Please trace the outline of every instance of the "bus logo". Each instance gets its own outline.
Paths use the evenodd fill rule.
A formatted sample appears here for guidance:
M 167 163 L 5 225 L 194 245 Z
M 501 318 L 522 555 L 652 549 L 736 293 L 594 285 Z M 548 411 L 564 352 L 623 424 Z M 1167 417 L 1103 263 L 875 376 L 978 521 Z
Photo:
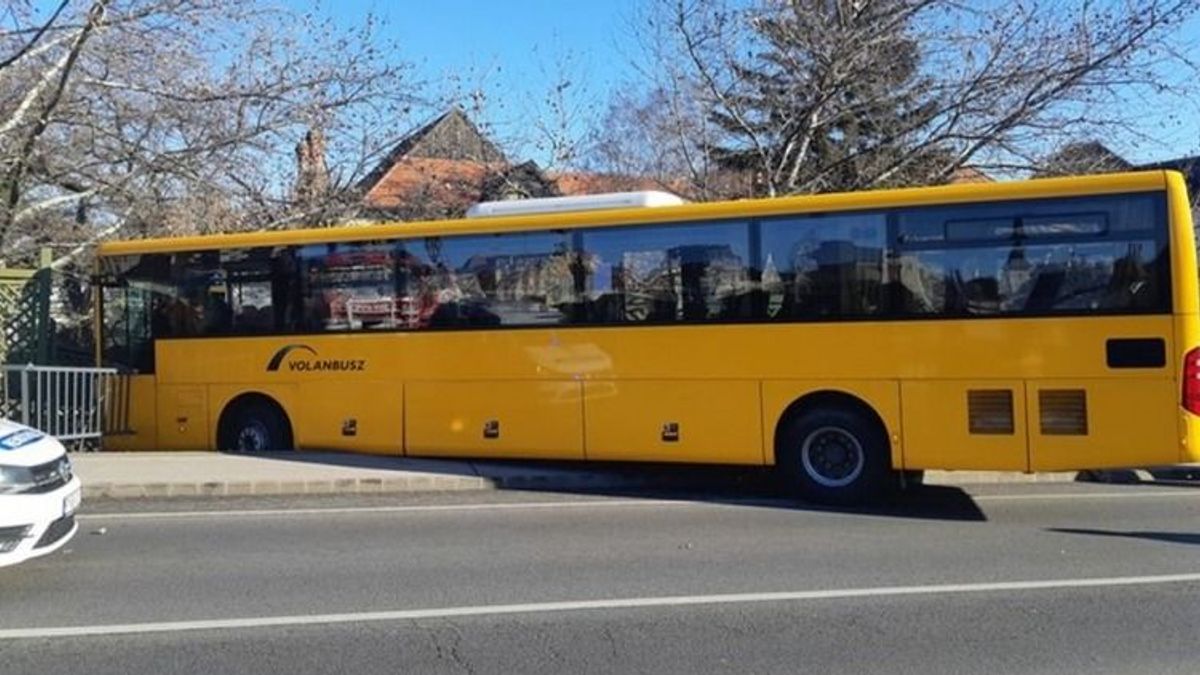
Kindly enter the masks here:
M 327 371 L 365 371 L 366 359 L 299 359 L 286 362 L 288 371 L 306 372 Z M 289 344 L 279 349 L 273 356 L 267 366 L 267 372 L 275 372 L 279 370 L 288 355 L 296 350 L 304 351 L 315 357 L 319 355 L 316 350 L 306 344 Z
M 267 367 L 267 372 L 273 372 L 278 371 L 285 357 L 291 352 L 295 350 L 303 350 L 308 352 L 314 356 L 318 353 L 312 348 L 307 345 L 301 344 L 291 344 L 283 347 L 277 351 L 271 359 Z

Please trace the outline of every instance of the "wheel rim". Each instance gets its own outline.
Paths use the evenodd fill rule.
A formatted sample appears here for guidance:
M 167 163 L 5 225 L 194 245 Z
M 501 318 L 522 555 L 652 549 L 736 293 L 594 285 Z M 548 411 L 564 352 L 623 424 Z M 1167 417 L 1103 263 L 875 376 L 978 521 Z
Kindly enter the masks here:
M 269 449 L 270 434 L 265 424 L 256 419 L 245 424 L 238 432 L 236 439 L 236 449 L 243 452 L 255 452 Z
M 822 427 L 809 434 L 802 443 L 801 456 L 803 467 L 809 477 L 822 486 L 831 488 L 844 487 L 854 482 L 861 474 L 865 465 L 865 454 L 860 443 L 854 435 L 839 427 Z

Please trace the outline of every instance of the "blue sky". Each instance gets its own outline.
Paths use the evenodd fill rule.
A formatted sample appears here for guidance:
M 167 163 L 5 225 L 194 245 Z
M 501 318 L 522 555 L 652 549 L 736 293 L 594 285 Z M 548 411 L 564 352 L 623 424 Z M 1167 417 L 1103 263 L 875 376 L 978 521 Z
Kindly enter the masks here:
M 369 12 L 384 21 L 383 35 L 400 45 L 399 59 L 415 65 L 417 78 L 427 82 L 433 95 L 460 99 L 477 87 L 483 91 L 487 102 L 480 114 L 488 132 L 525 155 L 546 162 L 530 144 L 537 134 L 529 129 L 529 120 L 546 119 L 544 100 L 555 79 L 564 75 L 571 80 L 570 98 L 577 127 L 585 123 L 587 117 L 599 114 L 612 89 L 637 78 L 631 63 L 637 51 L 631 30 L 640 0 L 316 0 L 317 11 L 349 26 L 360 23 Z M 1149 138 L 1125 141 L 1107 139 L 1117 152 L 1138 163 L 1200 153 L 1200 85 L 1196 85 L 1196 100 L 1187 102 L 1139 99 L 1128 101 L 1143 108 L 1138 130 Z M 1193 18 L 1180 34 L 1194 44 L 1200 37 L 1200 17 Z M 284 0 L 296 9 L 312 9 L 315 0 Z
M 392 0 L 284 0 L 301 11 L 312 8 L 348 27 L 360 24 L 369 13 L 382 21 L 382 36 L 401 46 L 397 59 L 414 65 L 416 79 L 429 84 L 426 93 L 436 101 L 456 99 L 470 110 L 471 92 L 478 89 L 486 95 L 482 121 L 490 134 L 545 163 L 536 145 L 538 133 L 527 128 L 529 120 L 548 118 L 545 101 L 557 81 L 570 80 L 567 97 L 575 132 L 581 133 L 589 118 L 599 114 L 612 89 L 635 75 L 631 62 L 635 51 L 630 26 L 640 0 Z
M 369 11 L 387 19 L 394 34 L 423 72 L 433 75 L 468 68 L 503 68 L 501 79 L 516 90 L 527 87 L 543 67 L 552 67 L 557 56 L 573 55 L 587 64 L 593 78 L 603 85 L 628 73 L 628 56 L 619 56 L 623 44 L 627 46 L 627 24 L 636 3 L 632 0 L 605 0 L 586 2 L 543 0 L 434 0 L 430 2 L 389 2 L 377 0 L 346 0 L 337 4 L 339 15 L 354 17 Z
M 492 136 L 519 156 L 548 163 L 532 121 L 550 119 L 546 98 L 557 80 L 565 78 L 572 82 L 566 93 L 573 132 L 579 133 L 603 111 L 612 89 L 638 79 L 632 63 L 638 52 L 631 25 L 646 0 L 267 0 L 332 18 L 346 29 L 361 26 L 369 14 L 380 19 L 380 37 L 398 46 L 395 61 L 413 64 L 415 78 L 431 105 L 417 117 L 430 118 L 452 100 L 465 106 Z M 1104 139 L 1115 151 L 1138 163 L 1200 153 L 1200 73 L 1165 72 L 1165 79 L 1191 78 L 1196 95 L 1190 100 L 1132 96 L 1126 105 L 1137 106 L 1140 140 Z M 1200 47 L 1200 14 L 1179 31 L 1189 55 Z M 421 119 L 397 120 L 396 135 L 407 131 Z M 471 92 L 483 91 L 483 109 L 471 110 Z

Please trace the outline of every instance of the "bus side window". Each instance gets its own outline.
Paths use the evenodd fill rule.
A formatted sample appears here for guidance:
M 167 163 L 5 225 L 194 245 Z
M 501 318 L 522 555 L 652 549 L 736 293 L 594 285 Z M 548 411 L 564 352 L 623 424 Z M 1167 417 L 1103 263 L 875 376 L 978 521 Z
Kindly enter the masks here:
M 434 304 L 432 311 L 426 310 L 429 326 L 481 327 L 503 325 L 554 325 L 567 323 L 575 315 L 578 303 L 574 257 L 569 234 L 560 230 L 553 231 L 441 237 L 435 247 L 423 246 L 429 258 L 418 284 L 423 304 Z
M 749 226 L 744 220 L 731 222 L 671 224 L 639 227 L 600 228 L 586 231 L 582 235 L 584 268 L 587 272 L 584 287 L 584 318 L 589 323 L 663 323 L 687 321 L 718 321 L 734 317 L 747 317 L 745 300 L 755 290 L 750 268 Z
M 804 216 L 767 220 L 762 223 L 762 255 L 765 260 L 761 286 L 767 297 L 767 319 L 804 319 L 867 316 L 878 314 L 883 310 L 884 255 L 886 236 L 885 215 L 878 213 Z
M 1042 314 L 1168 310 L 1163 282 L 1167 274 L 1165 223 L 1158 217 L 1153 195 L 1123 195 L 914 209 L 899 213 L 901 236 L 910 223 L 919 223 L 921 232 L 935 232 L 940 218 L 953 219 L 943 230 L 954 236 L 942 241 L 908 240 L 900 236 L 890 276 L 901 285 L 899 313 L 955 315 Z

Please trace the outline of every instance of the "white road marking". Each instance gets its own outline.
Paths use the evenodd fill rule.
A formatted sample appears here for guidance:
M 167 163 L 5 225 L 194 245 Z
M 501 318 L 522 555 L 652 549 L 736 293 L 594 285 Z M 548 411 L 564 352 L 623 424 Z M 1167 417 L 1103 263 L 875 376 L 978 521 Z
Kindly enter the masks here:
M 389 513 L 512 510 L 592 507 L 675 506 L 694 506 L 702 503 L 683 500 L 609 500 L 598 499 L 592 500 L 550 502 L 510 502 L 363 507 L 338 507 L 279 509 L 135 512 L 97 514 L 78 514 L 77 520 L 115 520 L 215 517 L 245 517 Z
M 759 499 L 749 498 L 712 501 L 680 499 L 640 499 L 607 500 L 603 499 L 553 502 L 512 502 L 397 506 L 230 510 L 171 511 L 153 512 L 82 513 L 75 516 L 79 520 L 122 520 L 177 519 L 214 517 L 231 518 L 361 514 L 553 509 L 557 508 L 664 507 L 728 507 L 754 505 L 769 506 L 789 506 L 795 502 L 784 499 Z M 1112 492 L 1002 495 L 981 495 L 970 497 L 976 502 L 1166 498 L 1200 499 L 1200 490 L 1192 491 L 1181 489 L 1132 492 Z M 856 511 L 830 511 L 834 513 L 852 514 Z
M 143 623 L 0 629 L 0 640 L 172 633 L 192 631 L 342 624 L 559 612 L 682 607 L 704 605 L 741 604 L 833 600 L 882 597 L 934 595 L 1158 585 L 1200 582 L 1200 572 L 1168 575 L 1039 580 L 796 591 L 630 598 L 452 607 L 424 609 L 258 617 Z
M 1001 501 L 1067 500 L 1106 499 L 1163 498 L 1176 498 L 1193 499 L 1200 498 L 1200 490 L 1174 489 L 1128 492 L 1060 493 L 1040 494 L 989 495 L 971 496 L 975 502 Z

